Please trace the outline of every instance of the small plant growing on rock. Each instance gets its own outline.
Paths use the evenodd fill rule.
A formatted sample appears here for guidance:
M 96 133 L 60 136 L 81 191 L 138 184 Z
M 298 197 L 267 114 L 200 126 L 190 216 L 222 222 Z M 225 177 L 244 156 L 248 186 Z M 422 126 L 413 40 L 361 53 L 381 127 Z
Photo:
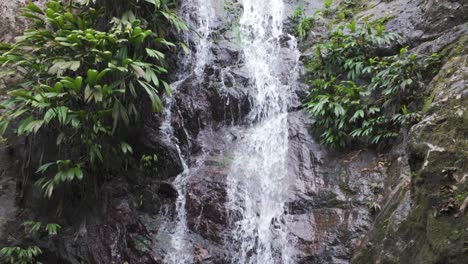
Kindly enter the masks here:
M 42 254 L 42 250 L 39 247 L 34 245 L 26 246 L 17 245 L 3 248 L 0 251 L 0 260 L 3 258 L 7 263 L 14 264 L 42 264 L 36 259 Z M 61 227 L 60 225 L 54 223 L 44 224 L 40 222 L 32 221 L 27 221 L 22 224 L 25 234 L 30 237 L 36 236 L 45 233 L 46 236 L 52 236 L 57 235 L 58 231 Z
M 372 199 L 368 199 L 366 202 L 366 206 L 369 208 L 370 212 L 374 215 L 381 211 L 381 207 L 379 203 Z
M 36 246 L 32 246 L 24 247 L 16 246 L 14 247 L 7 247 L 0 249 L 0 253 L 6 261 L 7 263 L 12 264 L 41 264 L 41 262 L 35 260 L 40 254 L 42 254 L 42 250 L 38 247 Z
M 140 162 L 143 168 L 149 168 L 153 167 L 153 165 L 157 162 L 158 158 L 156 154 L 152 154 L 154 155 L 143 155 L 140 160 Z
M 333 3 L 333 0 L 325 0 L 324 7 L 325 9 L 323 10 L 323 14 L 325 17 L 329 16 L 332 12 L 331 7 Z
M 296 31 L 296 36 L 301 40 L 302 40 L 306 39 L 309 35 L 312 29 L 315 25 L 317 19 L 317 15 L 311 16 L 306 16 L 305 13 L 304 9 L 302 6 L 298 6 L 291 17 L 293 20 L 297 22 Z

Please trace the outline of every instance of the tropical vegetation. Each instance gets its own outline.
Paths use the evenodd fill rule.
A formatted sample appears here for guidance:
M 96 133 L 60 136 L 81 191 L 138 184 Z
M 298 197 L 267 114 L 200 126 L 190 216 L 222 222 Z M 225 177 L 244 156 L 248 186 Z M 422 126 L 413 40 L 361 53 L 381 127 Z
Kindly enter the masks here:
M 423 73 L 437 64 L 438 58 L 437 54 L 427 57 L 409 53 L 408 48 L 404 47 L 396 54 L 386 55 L 392 52 L 392 47 L 400 46 L 400 37 L 393 33 L 386 32 L 383 25 L 377 22 L 373 23 L 365 21 L 361 24 L 356 21 L 352 21 L 344 25 L 340 25 L 331 32 L 329 40 L 319 44 L 315 48 L 315 53 L 307 64 L 307 79 L 310 85 L 310 94 L 304 105 L 305 110 L 316 120 L 314 125 L 315 131 L 319 133 L 322 139 L 322 143 L 335 147 L 342 147 L 347 146 L 354 141 L 363 141 L 375 145 L 388 142 L 398 136 L 400 128 L 418 121 L 420 117 L 416 97 L 420 81 L 423 79 Z
M 17 136 L 25 138 L 28 145 L 24 168 L 33 175 L 24 178 L 33 180 L 47 199 L 57 194 L 57 189 L 66 188 L 77 197 L 97 195 L 95 191 L 100 182 L 104 181 L 109 167 L 125 166 L 134 153 L 129 137 L 130 127 L 138 121 L 141 108 L 148 102 L 154 112 L 162 112 L 162 97 L 171 93 L 170 87 L 165 79 L 168 72 L 167 55 L 178 48 L 172 33 L 186 30 L 187 26 L 179 19 L 173 10 L 176 4 L 174 0 L 116 1 L 96 0 L 60 1 L 51 0 L 43 8 L 29 2 L 21 14 L 29 20 L 30 28 L 12 44 L 0 44 L 0 65 L 7 76 L 21 75 L 21 80 L 9 88 L 6 98 L 1 102 L 0 133 L 13 129 Z M 35 246 L 15 246 L 3 249 L 0 253 L 11 263 L 31 263 L 42 251 Z M 30 157 L 46 150 L 50 160 L 31 161 Z M 155 161 L 156 154 L 146 154 Z M 54 228 L 56 224 L 47 224 L 46 228 Z M 105 9 L 106 6 L 115 6 L 111 9 Z

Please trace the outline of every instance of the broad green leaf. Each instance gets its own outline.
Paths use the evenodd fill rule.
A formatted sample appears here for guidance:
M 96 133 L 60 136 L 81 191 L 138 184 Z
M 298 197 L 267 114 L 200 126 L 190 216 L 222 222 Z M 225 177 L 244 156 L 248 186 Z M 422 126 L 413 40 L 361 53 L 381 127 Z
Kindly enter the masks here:
M 98 74 L 99 74 L 97 70 L 93 69 L 89 69 L 87 72 L 87 81 L 90 87 L 93 87 L 96 83 L 98 80 Z
M 146 53 L 147 51 L 148 56 L 155 58 L 159 60 L 163 60 L 165 57 L 165 55 L 163 53 L 153 49 L 146 48 Z
M 45 14 L 43 12 L 38 6 L 31 2 L 30 1 L 26 7 L 26 9 L 35 13 L 41 14 Z
M 66 123 L 68 111 L 69 110 L 68 107 L 62 106 L 63 107 L 59 107 L 55 108 L 56 113 L 57 111 L 57 116 L 61 125 L 64 125 Z
M 172 94 L 172 89 L 168 83 L 164 81 L 162 81 L 163 85 L 165 89 L 166 94 L 169 96 L 173 95 Z
M 142 81 L 138 81 L 141 86 L 142 86 L 149 96 L 152 103 L 152 107 L 153 111 L 157 112 L 161 112 L 162 110 L 162 103 L 154 88 L 150 85 L 149 84 Z
M 146 75 L 145 71 L 139 66 L 134 64 L 132 64 L 130 65 L 133 70 L 133 71 L 139 79 L 140 78 L 145 78 L 145 79 L 147 78 Z M 148 79 L 147 81 L 149 81 Z

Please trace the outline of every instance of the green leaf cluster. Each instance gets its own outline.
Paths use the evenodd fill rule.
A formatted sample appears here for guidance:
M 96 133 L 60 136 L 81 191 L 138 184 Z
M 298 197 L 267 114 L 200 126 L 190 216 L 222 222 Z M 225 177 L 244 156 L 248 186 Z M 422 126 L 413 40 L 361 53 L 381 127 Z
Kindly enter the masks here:
M 28 246 L 14 245 L 16 246 L 5 247 L 0 250 L 0 261 L 4 259 L 7 263 L 16 264 L 31 264 L 35 263 L 37 264 L 42 263 L 37 261 L 37 259 L 42 252 L 42 250 L 37 246 L 33 245 Z M 41 222 L 31 221 L 27 221 L 22 223 L 25 233 L 28 238 L 39 237 L 44 235 L 51 236 L 55 236 L 62 227 L 58 224 L 54 223 L 44 224 Z
M 22 224 L 26 230 L 28 234 L 36 234 L 43 230 L 44 231 L 50 236 L 57 235 L 58 231 L 61 227 L 60 225 L 55 223 L 51 223 L 44 225 L 43 223 L 34 221 L 27 221 Z
M 303 6 L 297 6 L 294 12 L 290 18 L 297 24 L 295 32 L 296 37 L 297 37 L 301 40 L 303 40 L 307 38 L 311 32 L 316 23 L 319 18 L 319 16 L 318 18 L 319 13 L 316 13 L 312 16 L 307 16 L 305 13 Z
M 37 258 L 41 253 L 42 255 L 42 250 L 37 246 L 33 246 L 23 247 L 16 246 L 14 247 L 6 247 L 1 249 L 0 251 L 0 255 L 10 264 L 40 264 L 42 263 L 34 260 Z
M 110 160 L 121 159 L 133 154 L 132 148 L 127 142 L 128 127 L 138 119 L 140 105 L 146 101 L 150 102 L 154 111 L 161 112 L 163 107 L 161 97 L 170 92 L 170 85 L 163 79 L 167 72 L 166 53 L 173 51 L 176 45 L 166 38 L 167 32 L 173 29 L 185 31 L 186 27 L 170 8 L 174 1 L 160 0 L 148 0 L 144 1 L 125 1 L 129 9 L 112 12 L 115 16 L 103 27 L 102 18 L 109 14 L 103 8 L 107 1 L 82 1 L 78 4 L 67 4 L 57 1 L 49 1 L 43 10 L 30 2 L 24 9 L 23 15 L 33 21 L 34 27 L 28 30 L 13 45 L 5 44 L 1 45 L 0 56 L 0 66 L 14 69 L 24 77 L 24 81 L 10 89 L 7 99 L 2 101 L 0 106 L 3 110 L 0 120 L 0 129 L 2 133 L 12 124 L 17 134 L 27 136 L 46 135 L 55 139 L 57 155 L 62 159 L 43 164 L 36 172 L 38 183 L 47 198 L 52 196 L 54 190 L 59 184 L 81 180 L 89 174 L 97 174 Z M 135 12 L 142 8 L 151 16 L 137 16 Z
M 360 26 L 355 20 L 345 25 L 342 25 L 332 32 L 329 40 L 316 46 L 315 55 L 307 62 L 307 73 L 306 78 L 309 82 L 311 87 L 308 99 L 304 104 L 305 109 L 315 120 L 314 128 L 321 136 L 323 144 L 338 147 L 345 147 L 354 140 L 364 141 L 373 144 L 384 143 L 397 136 L 401 127 L 418 121 L 421 115 L 409 111 L 407 106 L 413 102 L 417 91 L 418 83 L 422 78 L 422 74 L 431 64 L 427 59 L 413 54 L 409 55 L 406 48 L 402 48 L 399 53 L 391 56 L 380 55 L 380 49 L 399 43 L 399 36 L 385 31 L 383 25 L 378 23 L 374 24 L 366 22 Z

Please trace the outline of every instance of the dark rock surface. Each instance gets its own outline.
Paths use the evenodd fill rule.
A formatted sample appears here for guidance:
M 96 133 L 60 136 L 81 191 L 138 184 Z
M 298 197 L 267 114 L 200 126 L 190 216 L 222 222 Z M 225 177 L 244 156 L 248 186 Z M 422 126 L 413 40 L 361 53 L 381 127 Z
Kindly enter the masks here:
M 465 47 L 462 53 L 449 58 L 439 73 L 428 86 L 427 108 L 424 119 L 410 130 L 407 154 L 398 158 L 408 160 L 411 171 L 411 182 L 402 181 L 395 190 L 395 196 L 388 199 L 388 205 L 382 212 L 368 238 L 366 247 L 355 256 L 354 263 L 363 263 L 464 263 L 468 261 L 467 243 L 468 239 L 468 215 L 459 212 L 467 191 L 468 160 L 467 151 L 467 82 L 468 70 L 467 65 L 466 40 L 461 45 Z M 391 172 L 388 178 L 396 180 L 399 175 Z
M 8 148 L 2 147 L 0 150 L 0 238 L 4 238 L 4 230 L 6 222 L 14 218 L 19 209 L 16 205 L 16 192 L 15 169 L 15 164 L 12 158 Z
M 467 141 L 466 106 L 468 69 L 466 48 L 467 28 L 467 3 L 463 1 L 416 1 L 403 7 L 393 6 L 393 8 L 406 8 L 406 11 L 400 10 L 388 24 L 388 28 L 401 33 L 414 49 L 420 52 L 439 52 L 444 59 L 442 69 L 424 89 L 424 116 L 422 121 L 414 126 L 405 140 L 389 154 L 388 159 L 392 165 L 388 168 L 387 185 L 392 190 L 385 199 L 386 203 L 366 238 L 360 244 L 360 249 L 356 251 L 352 263 L 468 263 L 467 243 L 468 239 L 468 215 L 458 212 L 466 196 L 468 168 L 467 151 Z M 382 8 L 389 9 L 398 0 L 383 4 Z

